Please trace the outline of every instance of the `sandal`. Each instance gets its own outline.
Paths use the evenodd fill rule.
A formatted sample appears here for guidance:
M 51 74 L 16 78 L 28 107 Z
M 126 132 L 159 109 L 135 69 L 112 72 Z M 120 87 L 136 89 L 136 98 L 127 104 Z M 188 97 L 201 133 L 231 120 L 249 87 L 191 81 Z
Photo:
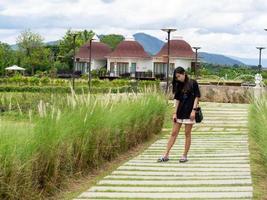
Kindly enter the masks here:
M 180 163 L 184 163 L 188 161 L 187 156 L 185 156 L 183 155 L 179 160 Z
M 163 156 L 161 157 L 156 161 L 159 162 L 166 162 L 170 159 L 167 157 Z

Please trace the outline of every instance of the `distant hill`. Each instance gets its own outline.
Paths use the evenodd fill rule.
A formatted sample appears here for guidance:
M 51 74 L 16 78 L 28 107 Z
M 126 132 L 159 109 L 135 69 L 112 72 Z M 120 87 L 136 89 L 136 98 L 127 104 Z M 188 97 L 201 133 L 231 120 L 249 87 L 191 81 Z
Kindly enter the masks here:
M 60 40 L 59 42 L 59 40 L 55 41 L 46 42 L 45 45 L 51 46 L 55 45 L 59 45 Z
M 150 54 L 150 55 L 154 55 L 158 53 L 164 44 L 164 42 L 155 37 L 152 36 L 144 33 L 137 33 L 133 35 L 136 41 L 137 41 L 142 45 L 146 52 Z
M 58 45 L 59 44 L 59 40 L 55 41 L 50 41 L 45 43 L 45 45 L 50 46 L 54 45 Z M 14 45 L 10 45 L 13 50 L 18 50 L 18 45 L 16 44 L 12 44 Z
M 246 65 L 254 66 L 258 66 L 259 62 L 259 59 L 257 58 L 243 58 L 230 56 L 231 58 L 236 59 L 242 61 L 242 62 L 248 64 Z M 265 68 L 267 68 L 267 61 L 266 57 L 264 54 L 262 55 L 265 56 L 265 59 L 263 56 L 262 60 L 262 66 Z
M 10 44 L 11 49 L 16 51 L 17 49 L 18 51 L 18 46 L 15 44 L 11 45 Z
M 237 65 L 247 65 L 242 62 L 238 60 L 222 55 L 218 54 L 214 54 L 205 52 L 200 52 L 199 55 L 202 61 L 208 63 L 224 65 L 231 65 L 231 66 L 236 64 Z
M 155 37 L 152 36 L 144 33 L 135 33 L 134 36 L 135 40 L 139 42 L 144 48 L 146 52 L 147 52 L 151 55 L 154 55 L 159 52 L 162 47 L 164 44 L 164 42 Z M 202 60 L 204 62 L 216 64 L 225 65 L 235 65 L 233 64 L 241 65 L 245 65 L 244 63 L 240 61 L 223 55 L 215 54 L 204 52 L 200 52 L 200 57 Z

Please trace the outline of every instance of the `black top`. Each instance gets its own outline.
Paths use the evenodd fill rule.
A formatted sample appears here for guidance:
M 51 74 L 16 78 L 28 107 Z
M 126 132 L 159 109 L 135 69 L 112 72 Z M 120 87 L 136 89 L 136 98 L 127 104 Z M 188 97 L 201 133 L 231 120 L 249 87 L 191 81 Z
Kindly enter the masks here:
M 196 97 L 200 97 L 201 96 L 198 84 L 196 80 L 191 79 L 189 80 L 190 88 L 187 92 L 183 89 L 184 85 L 185 84 L 181 82 L 177 82 L 176 87 L 174 99 L 179 100 L 180 102 L 176 114 L 177 112 L 177 118 L 180 119 L 189 119 L 194 105 L 194 101 Z

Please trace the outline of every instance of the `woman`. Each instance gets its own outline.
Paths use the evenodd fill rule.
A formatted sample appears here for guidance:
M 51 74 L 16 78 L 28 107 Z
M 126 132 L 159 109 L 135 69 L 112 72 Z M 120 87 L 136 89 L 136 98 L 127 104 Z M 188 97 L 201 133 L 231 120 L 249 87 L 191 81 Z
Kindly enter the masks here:
M 162 157 L 158 159 L 158 162 L 167 162 L 169 159 L 169 153 L 179 133 L 182 124 L 185 124 L 185 143 L 184 152 L 179 161 L 180 162 L 188 162 L 187 156 L 191 143 L 191 134 L 192 128 L 195 123 L 195 113 L 197 109 L 200 96 L 200 92 L 199 87 L 197 81 L 189 78 L 185 71 L 183 67 L 177 67 L 174 71 L 173 85 L 177 88 L 174 89 L 175 93 L 174 99 L 176 100 L 176 105 L 174 110 L 172 119 L 173 121 L 173 126 L 171 135 L 168 142 L 166 151 Z

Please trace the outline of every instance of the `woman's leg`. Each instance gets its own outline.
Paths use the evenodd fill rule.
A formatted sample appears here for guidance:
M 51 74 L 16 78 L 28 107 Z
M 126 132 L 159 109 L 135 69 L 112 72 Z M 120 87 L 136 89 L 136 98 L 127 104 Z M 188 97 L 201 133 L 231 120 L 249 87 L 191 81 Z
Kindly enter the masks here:
M 175 142 L 178 135 L 181 127 L 182 125 L 181 123 L 177 123 L 173 122 L 173 126 L 171 135 L 168 142 L 167 147 L 165 152 L 164 157 L 168 157 L 169 155 L 169 151 L 170 151 L 172 147 Z
M 193 125 L 194 124 L 185 124 L 185 147 L 184 151 L 183 156 L 187 156 L 189 150 L 191 145 L 191 133 Z

